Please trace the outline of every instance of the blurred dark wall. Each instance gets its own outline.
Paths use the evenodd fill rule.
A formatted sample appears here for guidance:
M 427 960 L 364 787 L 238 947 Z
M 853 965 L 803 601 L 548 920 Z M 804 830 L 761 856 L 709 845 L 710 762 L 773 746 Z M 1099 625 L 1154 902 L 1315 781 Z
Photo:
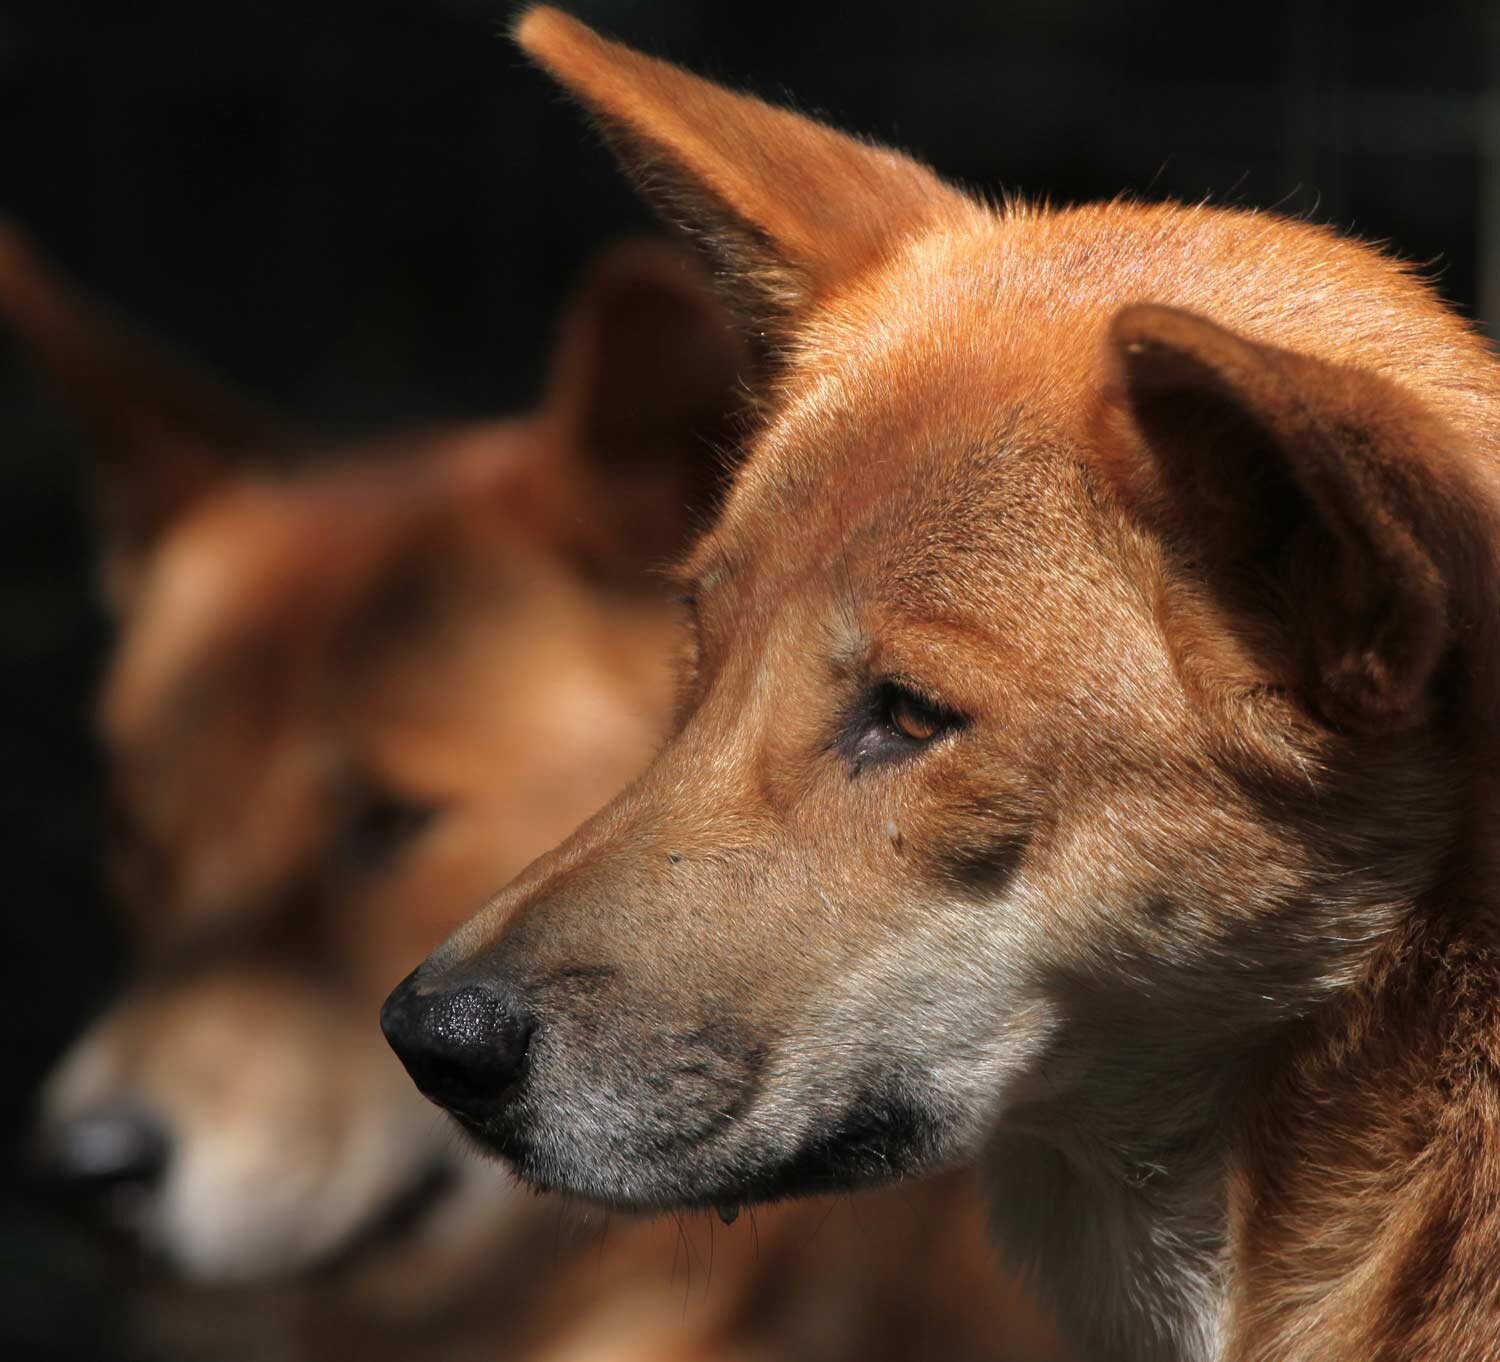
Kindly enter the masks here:
M 233 7 L 190 0 L 5 0 L 0 7 L 0 206 L 101 300 L 250 391 L 336 433 L 519 405 L 536 393 L 547 332 L 565 291 L 594 246 L 649 221 L 576 114 L 503 38 L 509 6 L 472 0 L 278 0 Z M 710 73 L 908 147 L 970 184 L 1076 199 L 1120 192 L 1269 205 L 1352 228 L 1432 267 L 1445 294 L 1467 310 L 1499 282 L 1485 273 L 1484 211 L 1497 194 L 1484 172 L 1487 23 L 1484 5 L 1103 3 L 1075 0 L 930 0 L 917 4 L 574 0 L 568 8 L 614 34 Z M 0 336 L 0 613 L 6 766 L 5 1040 L 4 1135 L 19 1137 L 37 1077 L 108 986 L 119 955 L 97 887 L 97 765 L 88 730 L 89 698 L 107 633 L 91 596 L 90 530 L 83 512 L 83 452 L 7 339 Z M 0 1246 L 0 1342 L 9 1327 L 37 1356 L 58 1312 L 46 1240 L 19 1201 L 10 1158 Z

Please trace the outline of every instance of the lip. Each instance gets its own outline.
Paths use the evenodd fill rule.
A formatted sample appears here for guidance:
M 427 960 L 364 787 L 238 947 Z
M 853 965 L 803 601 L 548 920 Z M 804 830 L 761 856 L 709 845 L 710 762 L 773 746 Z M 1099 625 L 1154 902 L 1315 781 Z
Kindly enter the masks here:
M 482 1156 L 502 1160 L 523 1180 L 542 1190 L 553 1190 L 529 1174 L 528 1165 L 532 1162 L 533 1148 L 514 1125 L 494 1117 L 480 1117 L 456 1108 L 443 1108 L 463 1134 L 469 1147 Z
M 667 1209 L 713 1212 L 728 1225 L 742 1208 L 813 1195 L 839 1194 L 925 1171 L 931 1162 L 925 1156 L 937 1143 L 937 1125 L 917 1134 L 925 1119 L 899 1104 L 879 1101 L 867 1094 L 865 1102 L 804 1140 L 798 1147 L 757 1167 L 743 1168 L 732 1182 L 710 1176 L 699 1182 L 688 1175 L 680 1183 L 659 1172 L 649 1185 L 629 1193 L 617 1192 L 586 1177 L 576 1180 L 559 1175 L 559 1161 L 527 1141 L 524 1127 L 502 1119 L 479 1119 L 454 1111 L 449 1114 L 471 1143 L 486 1156 L 503 1160 L 517 1178 L 538 1193 L 563 1193 L 625 1214 L 655 1214 Z

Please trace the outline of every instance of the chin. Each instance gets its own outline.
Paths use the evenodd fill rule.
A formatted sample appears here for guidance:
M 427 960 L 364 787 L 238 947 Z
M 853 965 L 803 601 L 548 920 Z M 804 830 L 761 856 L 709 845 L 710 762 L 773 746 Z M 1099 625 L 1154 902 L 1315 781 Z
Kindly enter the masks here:
M 726 1210 L 808 1196 L 851 1191 L 933 1171 L 947 1162 L 948 1130 L 927 1104 L 904 1096 L 869 1091 L 840 1113 L 814 1122 L 791 1144 L 778 1148 L 776 1136 L 750 1115 L 697 1142 L 661 1150 L 629 1130 L 600 1129 L 591 1123 L 537 1119 L 513 1108 L 484 1119 L 453 1113 L 458 1126 L 483 1153 L 504 1161 L 519 1179 L 537 1191 L 568 1194 L 619 1212 L 646 1213 L 688 1209 Z

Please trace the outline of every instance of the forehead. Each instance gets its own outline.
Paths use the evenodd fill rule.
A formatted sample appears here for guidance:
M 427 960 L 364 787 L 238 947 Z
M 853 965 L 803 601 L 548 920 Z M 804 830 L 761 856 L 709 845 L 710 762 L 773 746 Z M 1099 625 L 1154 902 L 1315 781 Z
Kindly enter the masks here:
M 1084 451 L 1100 437 L 1107 323 L 1123 305 L 1146 301 L 1187 308 L 1271 344 L 1382 371 L 1393 362 L 1388 316 L 1396 299 L 1402 306 L 1406 351 L 1452 349 L 1454 328 L 1418 281 L 1400 266 L 1314 226 L 1231 210 L 1117 203 L 1052 213 L 1015 209 L 917 240 L 880 268 L 824 302 L 793 344 L 784 392 L 742 469 L 717 528 L 691 564 L 710 590 L 719 578 L 828 572 L 836 555 L 852 557 L 861 543 L 882 547 L 888 577 L 933 592 L 1026 574 L 1039 584 L 1066 585 L 1070 570 L 1089 571 L 1091 503 Z M 954 574 L 955 565 L 989 554 L 984 574 Z
M 1050 340 L 1047 302 L 1004 307 L 1006 264 L 1003 239 L 929 242 L 825 311 L 801 338 L 784 395 L 752 449 L 718 525 L 690 564 L 706 592 L 725 582 L 774 584 L 778 591 L 805 577 L 832 581 L 849 570 L 878 576 L 881 600 L 925 613 L 974 614 L 974 591 L 1009 582 L 1029 567 L 1046 568 L 1049 578 L 1086 555 L 1093 538 L 1086 524 L 1091 505 L 1077 452 L 1086 432 L 1093 337 Z
M 483 531 L 463 477 L 425 457 L 407 464 L 366 462 L 282 481 L 248 479 L 228 487 L 171 529 L 148 562 L 140 593 L 126 621 L 104 693 L 101 717 L 108 737 L 125 744 L 162 737 L 164 720 L 202 722 L 218 709 L 263 723 L 358 666 L 373 678 L 377 660 L 367 643 L 399 644 L 433 634 L 462 597 L 465 577 L 495 576 L 514 551 L 502 529 Z

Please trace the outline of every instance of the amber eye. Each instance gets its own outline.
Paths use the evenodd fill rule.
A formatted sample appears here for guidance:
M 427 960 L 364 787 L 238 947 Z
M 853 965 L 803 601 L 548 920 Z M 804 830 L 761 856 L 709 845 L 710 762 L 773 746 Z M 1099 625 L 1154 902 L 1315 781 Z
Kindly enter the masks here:
M 915 742 L 925 743 L 937 736 L 946 728 L 945 716 L 915 695 L 902 690 L 893 690 L 888 701 L 887 718 L 892 727 L 903 736 Z
M 966 728 L 970 722 L 966 716 L 928 699 L 906 684 L 889 679 L 875 683 L 842 719 L 834 744 L 846 759 L 852 776 L 870 767 L 896 762 L 915 756 L 948 735 Z

